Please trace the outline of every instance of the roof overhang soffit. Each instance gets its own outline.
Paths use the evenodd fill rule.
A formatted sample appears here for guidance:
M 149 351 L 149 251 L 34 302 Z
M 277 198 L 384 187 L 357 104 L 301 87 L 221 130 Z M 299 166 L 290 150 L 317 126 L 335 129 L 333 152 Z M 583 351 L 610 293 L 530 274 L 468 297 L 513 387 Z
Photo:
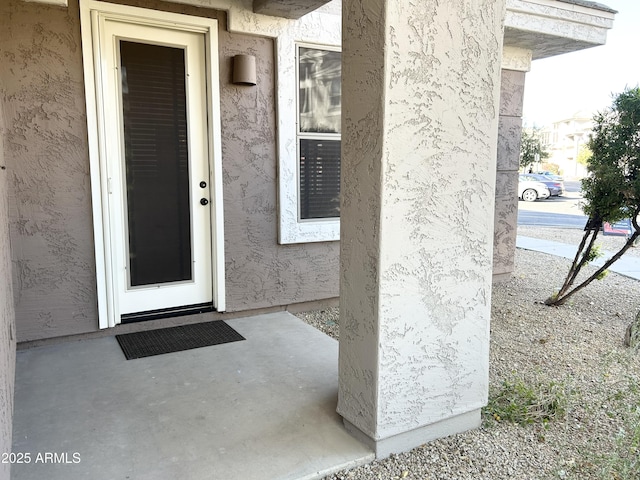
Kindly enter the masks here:
M 616 12 L 604 6 L 590 2 L 542 0 L 507 0 L 507 9 L 505 19 L 504 45 L 510 47 L 531 50 L 533 60 L 567 53 L 605 44 L 607 31 L 612 28 Z
M 253 9 L 254 13 L 291 19 L 298 19 L 330 2 L 332 0 L 253 0 Z
M 58 6 L 68 7 L 68 0 L 22 0 L 26 2 L 36 3 L 40 3 Z
M 297 20 L 329 3 L 331 3 L 335 0 L 253 0 L 253 13 L 268 16 L 292 20 Z M 207 6 L 212 8 L 233 9 L 240 11 L 247 7 L 251 8 L 251 0 L 248 0 L 249 6 L 245 0 L 165 0 L 170 2 L 177 3 L 193 4 L 200 6 Z M 68 7 L 68 0 L 24 0 L 22 1 L 45 4 Z
M 514 52 L 528 52 L 529 61 L 575 51 L 604 44 L 608 30 L 613 26 L 615 11 L 603 5 L 585 0 L 507 0 L 505 22 L 504 45 L 509 56 Z M 297 40 L 326 42 L 325 36 L 331 33 L 331 39 L 337 35 L 337 42 L 332 40 L 331 44 L 339 44 L 341 3 L 337 0 L 167 0 L 171 2 L 204 6 L 229 11 L 229 31 L 279 37 L 286 32 L 294 32 Z M 33 2 L 66 6 L 69 0 L 23 0 Z

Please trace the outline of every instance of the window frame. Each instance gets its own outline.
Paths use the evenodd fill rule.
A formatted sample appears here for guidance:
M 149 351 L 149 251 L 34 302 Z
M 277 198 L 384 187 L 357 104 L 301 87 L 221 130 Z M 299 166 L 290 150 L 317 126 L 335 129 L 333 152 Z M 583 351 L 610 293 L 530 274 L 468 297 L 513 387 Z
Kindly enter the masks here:
M 301 200 L 300 195 L 300 139 L 311 139 L 341 140 L 341 133 L 300 132 L 299 57 L 299 48 L 304 48 L 342 52 L 341 46 L 335 45 L 295 41 L 290 44 L 290 58 L 294 58 L 293 74 L 279 79 L 278 105 L 279 119 L 279 173 L 278 177 L 279 209 L 279 224 L 278 239 L 280 244 L 307 243 L 315 242 L 338 241 L 340 236 L 340 217 L 302 219 L 300 213 Z M 279 45 L 279 56 L 282 56 L 283 45 Z

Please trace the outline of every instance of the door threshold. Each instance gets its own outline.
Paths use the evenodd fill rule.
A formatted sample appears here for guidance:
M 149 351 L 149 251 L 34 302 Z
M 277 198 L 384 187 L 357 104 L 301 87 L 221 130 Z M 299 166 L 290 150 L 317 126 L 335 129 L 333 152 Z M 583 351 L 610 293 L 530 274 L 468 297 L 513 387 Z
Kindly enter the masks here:
M 169 308 L 139 312 L 121 315 L 121 323 L 124 324 L 134 323 L 143 321 L 174 317 L 190 315 L 194 314 L 214 312 L 215 310 L 212 302 L 206 302 L 206 303 Z

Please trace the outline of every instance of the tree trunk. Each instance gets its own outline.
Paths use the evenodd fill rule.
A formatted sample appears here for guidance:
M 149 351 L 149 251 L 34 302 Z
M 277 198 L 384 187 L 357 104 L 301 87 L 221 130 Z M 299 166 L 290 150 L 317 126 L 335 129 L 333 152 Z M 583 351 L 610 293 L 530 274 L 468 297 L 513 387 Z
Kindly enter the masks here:
M 564 304 L 573 294 L 590 284 L 594 280 L 597 278 L 616 261 L 632 246 L 636 239 L 640 237 L 640 229 L 637 228 L 637 222 L 634 218 L 633 222 L 636 229 L 633 234 L 629 238 L 623 247 L 615 254 L 602 266 L 582 283 L 575 287 L 567 293 L 562 295 L 559 294 L 554 297 L 549 298 L 545 303 L 548 305 L 552 305 L 556 306 Z

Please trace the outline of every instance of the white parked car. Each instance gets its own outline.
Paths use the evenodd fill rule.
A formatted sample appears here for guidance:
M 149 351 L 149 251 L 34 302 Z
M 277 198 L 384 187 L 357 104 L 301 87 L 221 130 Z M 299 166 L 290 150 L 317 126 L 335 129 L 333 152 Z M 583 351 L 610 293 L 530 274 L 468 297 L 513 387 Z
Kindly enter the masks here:
M 519 175 L 518 192 L 518 197 L 527 202 L 532 202 L 541 199 L 547 199 L 550 195 L 549 188 L 543 183 L 536 181 L 527 180 L 525 175 Z

